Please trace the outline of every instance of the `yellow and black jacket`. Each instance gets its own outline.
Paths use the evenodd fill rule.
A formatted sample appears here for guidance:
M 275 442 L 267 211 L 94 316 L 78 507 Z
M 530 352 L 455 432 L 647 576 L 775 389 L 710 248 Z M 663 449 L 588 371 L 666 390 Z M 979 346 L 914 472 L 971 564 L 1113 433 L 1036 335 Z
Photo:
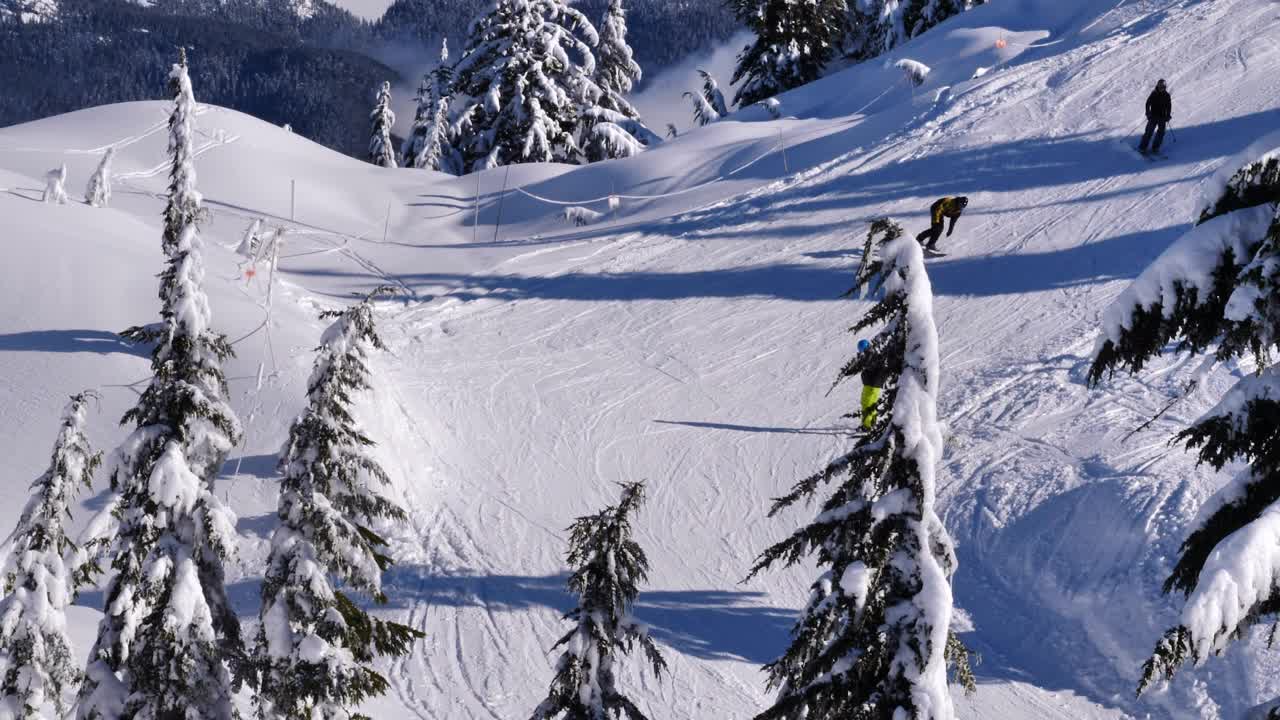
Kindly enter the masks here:
M 937 225 L 942 225 L 945 218 L 951 218 L 953 226 L 956 219 L 960 217 L 964 208 L 960 204 L 958 198 L 948 196 L 935 201 L 931 207 L 931 214 L 932 224 Z

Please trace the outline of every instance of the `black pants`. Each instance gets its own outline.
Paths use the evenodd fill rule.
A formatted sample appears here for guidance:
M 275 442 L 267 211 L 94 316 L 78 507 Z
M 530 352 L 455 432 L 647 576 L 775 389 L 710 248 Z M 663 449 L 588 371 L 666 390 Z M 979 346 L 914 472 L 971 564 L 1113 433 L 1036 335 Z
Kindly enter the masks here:
M 1166 121 L 1160 120 L 1149 120 L 1141 142 L 1139 148 L 1142 152 L 1147 150 L 1149 143 L 1151 143 L 1153 131 L 1155 132 L 1154 143 L 1150 145 L 1153 152 L 1158 152 L 1162 144 L 1166 129 Z
M 917 241 L 930 249 L 934 249 L 938 240 L 941 238 L 944 228 L 945 221 L 943 222 L 933 223 L 929 229 L 917 235 Z

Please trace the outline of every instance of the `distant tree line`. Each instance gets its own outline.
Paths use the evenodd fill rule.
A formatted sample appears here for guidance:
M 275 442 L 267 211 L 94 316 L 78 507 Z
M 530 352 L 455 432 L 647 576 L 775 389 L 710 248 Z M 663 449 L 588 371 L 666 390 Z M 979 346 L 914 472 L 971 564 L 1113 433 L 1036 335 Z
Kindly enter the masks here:
M 175 46 L 186 46 L 193 56 L 193 81 L 201 87 L 203 101 L 242 111 L 275 124 L 288 124 L 300 135 L 354 157 L 366 156 L 369 109 L 376 90 L 388 79 L 397 85 L 402 79 L 396 71 L 373 59 L 379 46 L 389 41 L 432 44 L 432 56 L 442 36 L 464 42 L 469 25 L 489 7 L 489 0 L 397 0 L 379 22 L 366 22 L 327 2 L 316 2 L 309 17 L 300 18 L 291 0 L 155 0 L 149 7 L 125 0 L 60 0 L 57 23 L 0 23 L 0 70 L 7 79 L 0 100 L 0 127 L 98 105 L 156 98 L 157 82 L 167 74 Z M 636 0 L 629 4 L 631 40 L 638 61 L 653 74 L 687 55 L 713 47 L 739 29 L 728 10 L 717 0 L 670 5 L 664 0 Z M 609 0 L 584 0 L 575 6 L 594 22 L 604 15 Z
M 176 46 L 185 46 L 199 62 L 193 65 L 195 81 L 202 87 L 202 101 L 239 110 L 276 124 L 290 124 L 295 131 L 317 142 L 353 156 L 363 156 L 371 93 L 386 79 L 399 79 L 393 70 L 355 51 L 308 45 L 303 36 L 316 28 L 306 23 L 292 22 L 293 33 L 265 31 L 240 21 L 235 0 L 227 4 L 222 13 L 202 16 L 176 13 L 181 3 L 163 0 L 156 8 L 146 8 L 121 0 L 63 0 L 59 22 L 0 25 L 0 71 L 6 79 L 4 93 L 0 93 L 0 127 L 102 104 L 157 98 L 156 87 L 167 74 Z M 321 16 L 310 22 L 327 22 Z

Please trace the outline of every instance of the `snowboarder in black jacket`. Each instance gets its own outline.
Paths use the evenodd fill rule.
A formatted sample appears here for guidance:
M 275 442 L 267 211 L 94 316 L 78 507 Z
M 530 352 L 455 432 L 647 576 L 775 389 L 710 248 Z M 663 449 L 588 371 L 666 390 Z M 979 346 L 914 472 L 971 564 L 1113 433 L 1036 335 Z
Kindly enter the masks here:
M 1147 126 L 1138 150 L 1143 153 L 1147 153 L 1149 144 L 1151 152 L 1159 152 L 1166 130 L 1166 125 L 1171 119 L 1171 97 L 1166 88 L 1165 80 L 1161 79 L 1146 101 L 1146 110 Z M 1154 143 L 1152 137 L 1154 131 Z

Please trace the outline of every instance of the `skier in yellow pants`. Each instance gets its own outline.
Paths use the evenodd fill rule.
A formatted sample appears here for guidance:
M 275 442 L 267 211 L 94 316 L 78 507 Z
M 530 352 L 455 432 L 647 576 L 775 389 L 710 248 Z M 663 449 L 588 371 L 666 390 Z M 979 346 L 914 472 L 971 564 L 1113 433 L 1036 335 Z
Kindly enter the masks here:
M 882 393 L 882 388 L 868 386 L 864 385 L 861 396 L 862 418 L 862 424 L 864 429 L 869 430 L 874 426 L 877 415 L 875 407 L 879 400 Z
M 882 395 L 882 389 L 887 379 L 887 374 L 882 368 L 870 367 L 863 371 L 861 375 L 863 386 L 861 397 L 861 412 L 863 429 L 869 430 L 873 427 L 877 418 L 876 406 Z M 870 348 L 870 342 L 865 339 L 860 339 L 857 346 L 859 352 L 864 352 Z

